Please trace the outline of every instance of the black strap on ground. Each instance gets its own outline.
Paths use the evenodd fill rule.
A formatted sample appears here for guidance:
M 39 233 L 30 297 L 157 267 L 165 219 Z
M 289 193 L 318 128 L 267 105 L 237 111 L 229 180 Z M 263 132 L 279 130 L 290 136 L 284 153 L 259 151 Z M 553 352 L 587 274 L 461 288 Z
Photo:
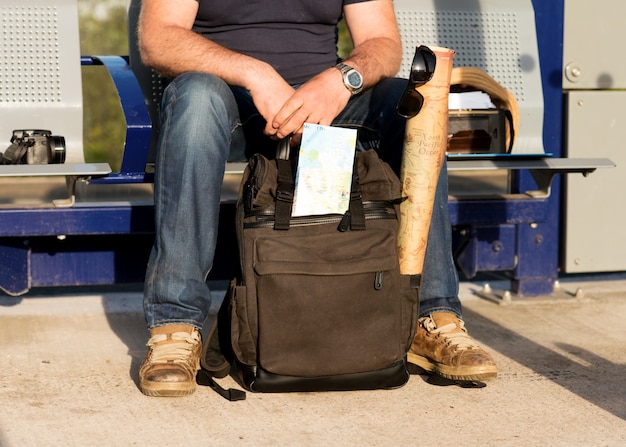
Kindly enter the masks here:
M 196 380 L 198 384 L 204 386 L 208 386 L 221 396 L 230 401 L 240 401 L 246 399 L 246 392 L 235 388 L 230 388 L 226 389 L 219 385 L 214 379 L 209 372 L 201 369 L 198 372 Z

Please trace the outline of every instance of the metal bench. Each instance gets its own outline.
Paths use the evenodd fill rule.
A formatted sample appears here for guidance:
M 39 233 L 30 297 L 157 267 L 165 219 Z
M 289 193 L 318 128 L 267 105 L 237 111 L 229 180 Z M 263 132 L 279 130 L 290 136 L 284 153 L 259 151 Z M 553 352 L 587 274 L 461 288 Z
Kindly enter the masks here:
M 0 279 L 0 288 L 12 295 L 22 295 L 32 287 L 74 285 L 109 284 L 141 281 L 153 235 L 153 208 L 150 200 L 140 202 L 114 201 L 73 201 L 77 179 L 86 179 L 92 187 L 150 183 L 155 114 L 162 86 L 156 77 L 138 62 L 134 33 L 140 0 L 132 0 L 129 9 L 130 56 L 79 56 L 77 0 L 60 0 L 51 5 L 40 0 L 22 0 L 18 3 L 0 0 L 3 15 L 0 59 L 0 136 L 19 128 L 43 127 L 65 136 L 68 143 L 68 163 L 61 165 L 0 167 L 0 180 L 17 176 L 49 175 L 68 179 L 68 200 L 35 206 L 0 206 L 0 263 L 5 274 Z M 405 44 L 405 61 L 411 59 L 416 43 L 449 46 L 457 51 L 456 63 L 478 66 L 518 94 L 523 112 L 519 138 L 512 157 L 489 160 L 449 160 L 450 173 L 473 172 L 477 181 L 490 170 L 506 172 L 506 192 L 449 198 L 455 255 L 459 268 L 470 277 L 481 271 L 510 271 L 514 292 L 524 296 L 550 293 L 558 271 L 559 205 L 559 185 L 552 181 L 556 174 L 574 172 L 586 174 L 612 163 L 604 159 L 561 159 L 561 89 L 546 80 L 552 70 L 560 70 L 558 29 L 546 20 L 535 25 L 531 1 L 394 0 Z M 80 84 L 80 65 L 105 65 L 118 91 L 127 127 L 121 170 L 114 174 L 108 166 L 85 163 L 82 153 L 82 102 Z M 513 48 L 495 45 L 485 36 L 491 36 L 491 26 L 502 26 L 507 25 L 508 41 L 520 46 Z M 243 165 L 227 165 L 227 182 L 235 195 Z M 547 17 L 555 6 L 536 2 L 533 7 L 541 9 L 537 17 Z M 491 61 L 512 60 L 512 64 L 495 73 Z M 531 159 L 524 154 L 543 153 L 544 144 L 554 156 Z M 15 40 L 19 30 L 35 25 L 40 31 L 23 33 L 22 40 Z M 511 79 L 506 73 L 521 69 Z M 482 56 L 465 56 L 473 50 Z M 42 73 L 33 66 L 45 67 Z
M 123 202 L 75 203 L 75 189 L 98 181 L 109 182 L 142 181 L 145 162 L 129 163 L 133 156 L 141 156 L 142 140 L 150 138 L 150 121 L 142 98 L 141 105 L 134 112 L 136 121 L 143 111 L 147 126 L 140 135 L 131 128 L 128 134 L 122 172 L 114 174 L 107 163 L 86 163 L 83 151 L 83 110 L 77 0 L 60 0 L 52 2 L 39 0 L 0 0 L 0 139 L 5 138 L 7 148 L 14 129 L 45 129 L 64 137 L 66 145 L 66 163 L 39 165 L 16 164 L 0 166 L 1 201 L 0 206 L 0 288 L 12 295 L 21 295 L 36 286 L 91 284 L 110 284 L 131 280 L 136 281 L 145 265 L 146 254 L 153 229 L 152 207 L 148 203 L 132 204 Z M 125 238 L 133 234 L 132 242 Z

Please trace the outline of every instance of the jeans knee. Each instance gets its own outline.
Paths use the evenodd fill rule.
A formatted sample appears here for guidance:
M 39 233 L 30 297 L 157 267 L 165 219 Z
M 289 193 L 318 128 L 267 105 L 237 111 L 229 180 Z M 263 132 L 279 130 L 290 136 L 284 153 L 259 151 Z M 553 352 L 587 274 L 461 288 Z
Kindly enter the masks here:
M 199 72 L 186 72 L 173 79 L 168 85 L 165 90 L 166 94 L 170 89 L 175 89 L 177 95 L 190 95 L 191 97 L 198 96 L 200 97 L 212 94 L 216 94 L 220 97 L 220 93 L 229 91 L 230 90 L 226 83 L 220 78 L 211 74 Z
M 163 111 L 164 117 L 168 117 L 168 109 L 176 109 L 176 114 L 185 115 L 188 120 L 194 117 L 203 117 L 205 122 L 209 119 L 225 119 L 233 122 L 237 117 L 237 105 L 230 87 L 220 78 L 211 74 L 196 72 L 188 72 L 177 77 L 166 87 L 163 97 Z
M 210 74 L 195 72 L 188 72 L 177 77 L 165 88 L 161 112 L 160 146 L 175 146 L 182 147 L 189 151 L 195 150 L 219 152 L 221 158 L 226 158 L 229 152 L 233 133 L 239 124 L 239 114 L 237 104 L 230 88 L 222 79 Z

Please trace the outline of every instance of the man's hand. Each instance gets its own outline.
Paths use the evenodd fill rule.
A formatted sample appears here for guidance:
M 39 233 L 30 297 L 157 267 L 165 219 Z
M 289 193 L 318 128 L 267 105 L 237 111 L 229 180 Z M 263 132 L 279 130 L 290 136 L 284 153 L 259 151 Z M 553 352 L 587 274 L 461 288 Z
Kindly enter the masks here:
M 300 142 L 304 122 L 323 125 L 330 125 L 334 119 L 345 107 L 351 95 L 350 91 L 344 86 L 341 73 L 333 67 L 324 71 L 301 86 L 285 101 L 275 115 L 266 115 L 267 123 L 265 133 L 280 140 L 293 134 L 291 142 L 294 146 Z
M 355 47 L 344 62 L 360 71 L 364 79 L 364 89 L 370 88 L 383 79 L 394 75 L 399 68 L 402 54 L 400 36 L 397 28 L 392 0 L 379 0 L 381 1 L 363 2 L 349 4 L 344 7 L 345 18 Z M 336 68 L 331 67 L 301 86 L 284 104 L 274 116 L 264 115 L 268 122 L 265 131 L 268 135 L 283 139 L 293 133 L 292 144 L 297 144 L 301 137 L 303 122 L 325 125 L 330 125 L 335 118 L 345 107 L 351 95 L 350 91 L 344 86 L 341 73 Z
M 274 71 L 273 73 L 267 73 L 266 76 L 259 77 L 257 82 L 252 85 L 248 86 L 248 90 L 257 109 L 263 118 L 270 123 L 283 106 L 295 94 L 295 89 Z M 283 138 L 276 136 L 275 132 L 265 132 L 269 137 Z

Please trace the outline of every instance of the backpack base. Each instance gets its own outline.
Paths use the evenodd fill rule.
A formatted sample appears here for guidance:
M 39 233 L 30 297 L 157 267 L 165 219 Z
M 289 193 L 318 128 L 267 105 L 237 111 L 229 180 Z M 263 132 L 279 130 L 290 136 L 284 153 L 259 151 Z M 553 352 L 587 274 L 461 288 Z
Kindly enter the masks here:
M 273 374 L 258 367 L 252 367 L 238 364 L 240 378 L 245 388 L 253 392 L 275 393 L 292 392 L 339 391 L 386 389 L 398 388 L 406 384 L 409 379 L 409 374 L 405 360 L 401 360 L 385 368 L 379 370 L 320 377 L 298 377 Z

